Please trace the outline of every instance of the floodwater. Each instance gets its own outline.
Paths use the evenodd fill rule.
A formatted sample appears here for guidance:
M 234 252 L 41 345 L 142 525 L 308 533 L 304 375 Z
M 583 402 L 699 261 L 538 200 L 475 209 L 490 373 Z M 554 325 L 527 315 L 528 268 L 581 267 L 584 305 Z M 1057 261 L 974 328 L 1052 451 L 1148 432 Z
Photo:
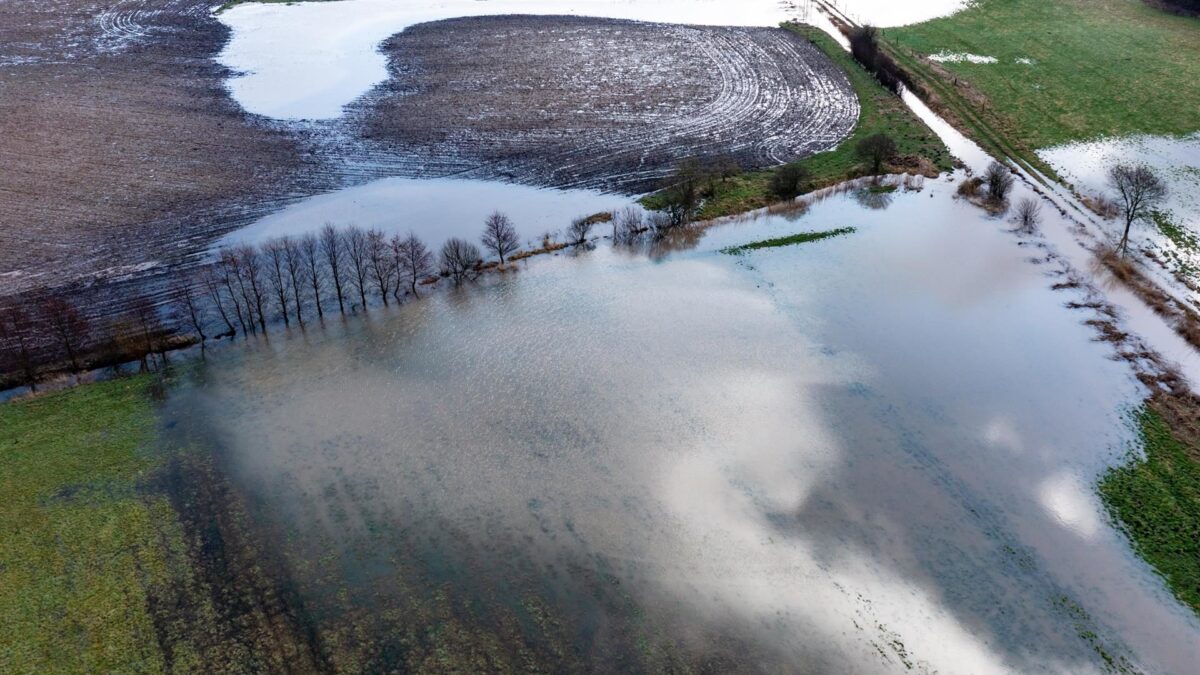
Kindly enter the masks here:
M 412 607 L 412 594 L 456 594 L 479 621 L 512 607 L 528 641 L 538 626 L 555 625 L 575 653 L 614 669 L 635 669 L 631 662 L 603 662 L 633 642 L 639 655 L 666 648 L 695 664 L 717 650 L 747 670 L 806 672 L 1100 672 L 1106 656 L 1154 672 L 1189 672 L 1200 659 L 1200 622 L 1176 601 L 1109 522 L 1092 489 L 1100 473 L 1122 458 L 1131 436 L 1127 415 L 1145 393 L 1108 344 L 1094 340 L 1086 311 L 1065 308 L 1081 291 L 1051 291 L 1060 271 L 1037 238 L 1018 239 L 1007 223 L 953 198 L 955 179 L 873 201 L 839 194 L 817 202 L 801 217 L 767 216 L 691 231 L 639 252 L 610 247 L 530 260 L 516 273 L 488 276 L 481 284 L 223 353 L 172 393 L 165 415 L 189 441 L 213 448 L 260 520 L 278 532 L 297 588 L 323 630 L 385 626 L 389 610 Z M 856 227 L 848 236 L 732 257 L 718 249 L 787 233 Z
M 231 95 L 246 111 L 278 119 L 332 119 L 341 116 L 342 108 L 387 78 L 386 59 L 377 49 L 382 41 L 414 24 L 457 17 L 512 14 L 585 16 L 687 24 L 743 26 L 775 26 L 786 20 L 811 17 L 817 13 L 810 3 L 773 0 L 341 0 L 334 2 L 243 4 L 221 13 L 219 17 L 233 32 L 218 60 L 235 74 L 226 82 Z M 834 0 L 847 14 L 884 26 L 913 23 L 956 11 L 966 5 L 964 0 L 932 0 L 898 3 L 887 0 Z
M 452 236 L 476 241 L 481 235 L 485 218 L 496 210 L 508 215 L 526 247 L 548 234 L 562 233 L 574 218 L 631 207 L 642 210 L 633 198 L 587 190 L 557 190 L 480 180 L 387 178 L 303 199 L 223 237 L 217 244 L 259 243 L 274 237 L 315 232 L 327 223 L 342 226 L 354 224 L 366 228 L 377 227 L 391 234 L 415 233 L 434 250 Z M 599 226 L 597 232 L 606 230 L 608 226 Z
M 1115 199 L 1115 193 L 1107 183 L 1107 170 L 1119 162 L 1142 163 L 1154 168 L 1168 185 L 1168 195 L 1161 209 L 1171 212 L 1175 221 L 1200 235 L 1200 132 L 1181 138 L 1142 135 L 1067 144 L 1039 150 L 1037 154 L 1083 194 L 1091 196 L 1106 194 Z

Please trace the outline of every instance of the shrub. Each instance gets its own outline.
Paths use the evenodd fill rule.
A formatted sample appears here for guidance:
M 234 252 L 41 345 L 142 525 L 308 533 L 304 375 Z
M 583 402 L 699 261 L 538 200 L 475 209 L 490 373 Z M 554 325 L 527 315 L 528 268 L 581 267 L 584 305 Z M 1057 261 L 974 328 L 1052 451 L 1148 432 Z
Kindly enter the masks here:
M 802 165 L 797 162 L 779 167 L 771 177 L 770 188 L 773 194 L 784 201 L 794 199 L 803 192 L 803 187 L 810 175 L 809 171 Z

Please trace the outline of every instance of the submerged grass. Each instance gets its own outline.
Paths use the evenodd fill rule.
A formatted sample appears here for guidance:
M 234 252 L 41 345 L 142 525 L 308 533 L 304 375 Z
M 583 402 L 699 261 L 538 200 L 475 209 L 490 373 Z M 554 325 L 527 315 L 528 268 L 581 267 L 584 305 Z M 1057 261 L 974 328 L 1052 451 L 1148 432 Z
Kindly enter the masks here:
M 1163 577 L 1175 595 L 1196 612 L 1200 614 L 1200 462 L 1200 451 L 1182 441 L 1151 403 L 1139 412 L 1137 422 L 1144 455 L 1123 466 L 1110 470 L 1100 483 L 1099 491 L 1110 513 L 1120 522 L 1136 549 Z
M 895 167 L 930 174 L 953 169 L 952 158 L 948 150 L 935 133 L 911 112 L 901 99 L 884 88 L 829 36 L 814 27 L 789 24 L 785 26 L 809 40 L 844 70 L 859 100 L 860 116 L 852 134 L 835 149 L 814 155 L 799 162 L 810 172 L 807 190 L 819 189 L 865 174 L 865 168 L 855 152 L 857 143 L 865 137 L 879 133 L 887 134 L 896 141 L 898 152 L 912 166 Z M 711 196 L 705 202 L 697 217 L 703 220 L 741 213 L 764 207 L 777 200 L 770 189 L 771 179 L 776 170 L 770 169 L 745 173 L 727 180 L 714 182 Z M 643 204 L 652 210 L 664 204 L 655 194 L 643 199 Z
M 1195 131 L 1200 123 L 1195 113 L 1200 107 L 1200 39 L 1200 19 L 1174 15 L 1152 7 L 1141 0 L 980 0 L 961 12 L 924 23 L 885 31 L 885 41 L 907 56 L 965 52 L 997 58 L 997 63 L 948 62 L 921 69 L 938 72 L 943 84 L 964 94 L 962 99 L 995 130 L 1019 146 L 1033 149 L 1096 137 L 1140 133 L 1178 135 Z
M 0 624 L 0 672 L 109 672 L 115 670 L 161 671 L 164 667 L 147 602 L 147 588 L 167 580 L 165 546 L 178 545 L 178 531 L 165 530 L 158 525 L 175 520 L 165 498 L 140 495 L 137 484 L 156 461 L 147 451 L 155 436 L 155 419 L 147 392 L 150 380 L 144 377 L 91 384 L 34 399 L 0 406 Z
M 827 231 L 809 232 L 795 234 L 785 237 L 763 240 L 743 245 L 723 248 L 720 252 L 731 255 L 742 255 L 752 250 L 788 246 L 812 242 L 849 234 L 857 230 L 853 227 L 845 227 Z

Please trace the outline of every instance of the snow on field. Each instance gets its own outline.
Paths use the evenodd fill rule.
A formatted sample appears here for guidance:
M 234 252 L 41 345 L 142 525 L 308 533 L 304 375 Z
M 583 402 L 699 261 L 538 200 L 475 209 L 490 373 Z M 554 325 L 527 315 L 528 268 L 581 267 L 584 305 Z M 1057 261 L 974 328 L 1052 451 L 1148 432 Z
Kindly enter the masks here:
M 1143 135 L 1069 144 L 1038 150 L 1039 156 L 1048 163 L 1081 194 L 1087 197 L 1104 195 L 1112 199 L 1116 194 L 1107 184 L 1106 171 L 1117 162 L 1144 163 L 1154 168 L 1167 182 L 1169 193 L 1160 210 L 1167 218 L 1168 232 L 1152 224 L 1137 224 L 1131 238 L 1137 248 L 1151 250 L 1171 271 L 1184 278 L 1196 297 L 1200 297 L 1200 177 L 1200 132 L 1181 138 Z M 1170 223 L 1179 226 L 1182 230 L 1170 230 Z
M 961 53 L 939 52 L 928 57 L 930 60 L 941 63 L 959 63 L 968 62 L 974 64 L 993 64 L 999 62 L 995 57 L 966 53 Z
M 237 74 L 227 82 L 232 95 L 247 111 L 280 119 L 332 119 L 341 115 L 343 107 L 387 77 L 386 58 L 377 50 L 381 41 L 417 23 L 466 16 L 515 14 L 588 16 L 698 25 L 771 26 L 792 18 L 802 18 L 815 10 L 806 2 L 789 3 L 778 0 L 487 0 L 437 0 L 422 2 L 407 0 L 343 0 L 335 2 L 244 4 L 218 15 L 232 30 L 232 36 L 218 60 Z M 834 3 L 850 15 L 883 26 L 917 22 L 963 8 L 964 0 L 928 0 L 918 3 L 898 3 L 881 0 L 840 0 Z

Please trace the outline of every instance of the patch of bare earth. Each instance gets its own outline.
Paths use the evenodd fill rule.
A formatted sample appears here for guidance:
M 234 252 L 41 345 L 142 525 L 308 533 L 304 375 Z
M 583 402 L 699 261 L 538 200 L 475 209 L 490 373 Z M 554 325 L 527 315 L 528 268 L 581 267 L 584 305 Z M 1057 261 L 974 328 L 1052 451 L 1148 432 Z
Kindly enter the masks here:
M 509 16 L 440 21 L 415 26 L 385 42 L 383 49 L 390 59 L 391 79 L 359 102 L 353 115 L 366 138 L 380 143 L 393 157 L 392 161 L 411 172 L 465 173 L 473 177 L 508 179 L 554 187 L 592 187 L 635 192 L 654 187 L 684 158 L 732 158 L 748 169 L 776 165 L 832 148 L 853 130 L 859 111 L 857 99 L 844 73 L 804 38 L 782 29 L 679 26 L 592 18 Z
M 33 2 L 0 2 L 0 167 L 0 296 L 77 280 L 102 281 L 155 266 L 166 268 L 197 248 L 242 204 L 282 193 L 293 182 L 302 157 L 295 137 L 244 114 L 223 90 L 224 70 L 211 59 L 225 43 L 227 30 L 210 15 L 211 2 L 191 0 L 52 0 Z

